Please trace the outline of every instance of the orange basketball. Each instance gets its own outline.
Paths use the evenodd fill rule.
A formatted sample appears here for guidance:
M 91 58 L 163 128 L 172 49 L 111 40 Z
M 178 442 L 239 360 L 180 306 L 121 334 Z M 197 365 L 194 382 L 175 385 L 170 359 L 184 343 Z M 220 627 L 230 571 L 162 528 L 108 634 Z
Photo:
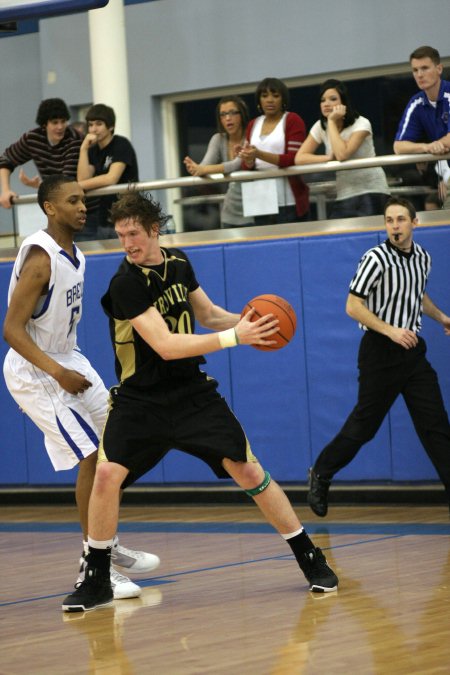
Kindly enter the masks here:
M 269 346 L 253 345 L 256 348 L 265 351 L 277 350 L 287 345 L 295 334 L 297 322 L 296 314 L 292 306 L 286 300 L 279 296 L 271 294 L 258 295 L 247 303 L 242 312 L 241 316 L 247 313 L 251 308 L 255 309 L 252 321 L 271 313 L 279 320 L 279 331 L 267 339 L 273 340 L 277 343 Z

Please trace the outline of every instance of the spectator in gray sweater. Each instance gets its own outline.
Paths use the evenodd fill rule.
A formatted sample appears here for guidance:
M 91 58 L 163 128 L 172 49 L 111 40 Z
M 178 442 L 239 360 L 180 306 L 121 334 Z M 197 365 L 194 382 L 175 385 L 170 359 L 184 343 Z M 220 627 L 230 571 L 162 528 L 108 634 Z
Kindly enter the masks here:
M 235 156 L 235 148 L 243 144 L 245 136 L 245 131 L 249 117 L 247 106 L 243 100 L 237 96 L 230 95 L 220 99 L 217 105 L 216 114 L 218 133 L 214 134 L 210 140 L 206 153 L 200 163 L 194 162 L 189 156 L 185 157 L 184 162 L 188 172 L 193 176 L 204 176 L 209 174 L 218 173 L 228 174 L 232 172 L 241 170 L 241 159 Z M 241 185 L 237 182 L 230 182 L 221 211 L 221 224 L 222 228 L 253 225 L 253 219 L 243 216 Z

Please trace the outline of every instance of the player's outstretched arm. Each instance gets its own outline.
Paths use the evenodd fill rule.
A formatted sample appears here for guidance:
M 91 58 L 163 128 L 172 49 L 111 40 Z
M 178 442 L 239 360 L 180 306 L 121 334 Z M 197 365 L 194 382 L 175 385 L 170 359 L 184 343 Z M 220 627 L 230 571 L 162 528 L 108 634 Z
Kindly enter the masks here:
M 172 360 L 197 356 L 214 352 L 227 347 L 231 347 L 241 344 L 257 344 L 269 346 L 275 343 L 269 339 L 278 329 L 278 320 L 268 315 L 256 321 L 251 321 L 254 310 L 246 314 L 234 327 L 221 331 L 202 335 L 186 333 L 171 333 L 164 319 L 155 307 L 150 306 L 144 313 L 130 320 L 133 327 L 140 335 L 159 355 L 163 360 Z
M 234 327 L 240 321 L 240 315 L 235 313 L 230 312 L 219 306 L 214 304 L 202 288 L 198 287 L 197 289 L 189 294 L 189 301 L 193 308 L 196 319 L 200 325 L 210 330 L 217 331 L 223 330 Z

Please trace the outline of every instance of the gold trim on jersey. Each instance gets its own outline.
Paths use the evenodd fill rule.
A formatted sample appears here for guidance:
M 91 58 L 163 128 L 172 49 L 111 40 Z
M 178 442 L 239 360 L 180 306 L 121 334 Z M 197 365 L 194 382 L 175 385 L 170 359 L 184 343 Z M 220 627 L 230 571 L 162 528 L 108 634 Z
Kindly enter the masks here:
M 167 276 L 167 266 L 169 261 L 176 260 L 186 263 L 186 261 L 184 258 L 180 258 L 171 254 L 169 258 L 165 249 L 161 247 L 161 251 L 163 258 L 164 270 L 162 275 L 154 266 L 146 266 L 136 265 L 147 278 L 147 283 L 149 286 L 151 282 L 150 277 L 151 273 L 155 274 L 165 283 Z M 132 264 L 136 264 L 131 261 L 127 256 L 128 263 Z
M 106 456 L 103 445 L 103 437 L 100 441 L 98 449 L 97 458 L 97 464 L 100 463 L 105 462 L 109 462 L 108 458 Z
M 110 462 L 106 454 L 104 449 L 103 440 L 104 431 L 111 409 L 112 411 L 113 405 L 112 390 L 114 387 L 109 390 L 107 413 L 107 415 L 101 436 L 98 448 L 97 455 L 97 464 L 103 462 Z
M 188 334 L 193 334 L 193 327 L 189 307 L 183 308 L 183 303 L 188 303 L 189 290 L 183 283 L 174 281 L 168 288 L 159 288 L 161 284 L 153 276 L 153 283 L 158 287 L 159 295 L 152 305 L 164 319 L 171 333 Z M 120 382 L 124 381 L 136 374 L 136 361 L 139 357 L 136 352 L 140 350 L 140 345 L 136 344 L 134 331 L 130 320 L 112 317 L 114 324 L 114 346 L 116 358 L 120 366 Z M 146 266 L 136 265 L 128 260 L 130 264 L 138 268 L 146 278 L 147 286 L 151 285 L 152 274 L 157 276 L 163 282 L 163 286 L 168 284 L 167 280 L 168 274 L 168 262 L 173 261 L 179 261 L 186 264 L 188 260 L 167 253 L 163 248 L 161 250 L 164 261 L 158 267 L 164 270 L 162 274 L 152 266 Z M 178 306 L 175 312 L 176 316 L 171 316 L 171 308 Z
M 123 381 L 134 374 L 136 369 L 136 364 L 134 340 L 132 326 L 129 320 L 124 320 L 114 319 L 114 341 L 116 356 L 121 366 L 121 381 Z
M 248 439 L 246 435 L 246 461 L 250 463 L 259 463 L 259 461 L 255 455 L 253 453 Z

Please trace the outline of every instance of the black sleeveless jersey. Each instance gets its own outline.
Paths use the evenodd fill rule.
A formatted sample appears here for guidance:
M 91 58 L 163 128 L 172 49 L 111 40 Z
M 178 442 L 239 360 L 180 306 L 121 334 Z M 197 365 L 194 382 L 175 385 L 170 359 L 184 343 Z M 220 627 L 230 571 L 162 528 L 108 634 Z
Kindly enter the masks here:
M 194 271 L 185 253 L 178 249 L 161 248 L 164 259 L 163 264 L 152 266 L 140 266 L 129 262 L 127 258 L 123 260 L 111 281 L 107 293 L 101 298 L 101 304 L 109 319 L 110 334 L 115 354 L 115 370 L 120 383 L 140 390 L 140 395 L 155 388 L 161 390 L 168 386 L 173 378 L 189 378 L 198 372 L 198 365 L 206 362 L 202 356 L 170 361 L 164 361 L 141 337 L 132 327 L 130 320 L 145 312 L 150 306 L 154 306 L 161 314 L 172 333 L 186 334 L 195 332 L 195 317 L 187 295 L 199 287 Z

